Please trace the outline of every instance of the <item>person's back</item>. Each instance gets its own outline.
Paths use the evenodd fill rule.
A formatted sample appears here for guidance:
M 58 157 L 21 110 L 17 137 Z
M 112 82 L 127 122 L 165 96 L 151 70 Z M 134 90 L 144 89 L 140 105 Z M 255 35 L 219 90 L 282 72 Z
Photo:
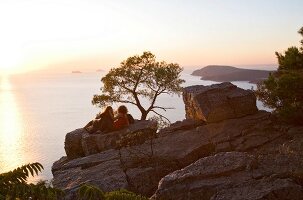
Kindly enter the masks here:
M 112 131 L 113 131 L 113 121 L 114 123 L 113 114 L 113 110 L 111 106 L 108 106 L 103 113 L 97 115 L 95 119 L 88 123 L 84 128 L 90 133 L 94 133 L 98 131 L 102 131 L 100 132 L 105 133 Z
M 113 118 L 107 115 L 101 115 L 99 120 L 98 121 L 96 127 L 97 125 L 97 131 L 102 131 L 100 132 L 105 133 L 113 131 L 114 127 L 113 129 L 113 125 L 114 121 Z

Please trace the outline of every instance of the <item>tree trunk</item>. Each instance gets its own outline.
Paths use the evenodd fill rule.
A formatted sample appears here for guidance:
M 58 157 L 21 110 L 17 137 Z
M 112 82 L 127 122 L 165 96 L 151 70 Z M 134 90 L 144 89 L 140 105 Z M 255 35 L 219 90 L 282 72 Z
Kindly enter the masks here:
M 141 119 L 139 120 L 146 120 L 146 119 L 148 112 L 141 110 Z

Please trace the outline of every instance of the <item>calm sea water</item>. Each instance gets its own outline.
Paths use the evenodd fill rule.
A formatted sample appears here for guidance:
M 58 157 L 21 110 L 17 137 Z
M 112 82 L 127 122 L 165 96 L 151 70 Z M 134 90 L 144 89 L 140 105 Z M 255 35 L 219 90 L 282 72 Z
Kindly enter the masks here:
M 39 162 L 43 164 L 45 169 L 40 176 L 31 180 L 34 181 L 41 179 L 52 179 L 51 168 L 52 163 L 65 154 L 64 149 L 64 139 L 66 133 L 83 126 L 101 110 L 91 104 L 92 95 L 98 93 L 101 85 L 100 78 L 104 74 L 100 73 L 83 73 L 81 74 L 68 74 L 22 75 L 10 77 L 0 77 L 0 173 L 7 171 L 26 163 L 35 162 Z M 172 122 L 184 119 L 185 116 L 184 105 L 181 97 L 175 96 L 161 96 L 157 102 L 159 105 L 171 107 L 175 107 L 176 109 L 167 111 L 165 114 Z M 203 81 L 184 72 L 181 77 L 186 80 L 185 86 L 201 84 L 208 85 L 215 83 L 211 81 Z M 246 89 L 250 89 L 256 85 L 245 82 L 234 82 L 238 86 Z M 136 118 L 139 118 L 140 114 L 138 110 L 134 107 L 129 106 L 130 113 Z M 258 107 L 263 108 L 260 102 L 258 102 Z M 114 104 L 114 109 L 118 106 Z

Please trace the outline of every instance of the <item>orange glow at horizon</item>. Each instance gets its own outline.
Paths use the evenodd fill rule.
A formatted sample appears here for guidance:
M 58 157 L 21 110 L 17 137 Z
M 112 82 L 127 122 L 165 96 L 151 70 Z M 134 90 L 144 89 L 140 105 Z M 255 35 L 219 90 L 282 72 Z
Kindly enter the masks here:
M 247 2 L 220 2 L 208 0 L 198 1 L 193 4 L 171 1 L 139 1 L 135 3 L 131 1 L 113 1 L 49 0 L 42 1 L 36 0 L 28 1 L 12 0 L 0 2 L 0 22 L 1 26 L 0 39 L 0 74 L 10 74 L 37 70 L 66 71 L 76 70 L 85 71 L 94 71 L 98 69 L 108 69 L 116 66 L 127 57 L 147 51 L 154 53 L 158 59 L 177 63 L 185 67 L 201 67 L 212 64 L 233 65 L 243 65 L 276 64 L 275 52 L 281 52 L 290 46 L 295 46 L 299 44 L 300 38 L 296 31 L 302 26 L 300 18 L 302 13 L 297 3 L 273 3 L 261 1 Z M 260 7 L 261 2 L 265 7 Z

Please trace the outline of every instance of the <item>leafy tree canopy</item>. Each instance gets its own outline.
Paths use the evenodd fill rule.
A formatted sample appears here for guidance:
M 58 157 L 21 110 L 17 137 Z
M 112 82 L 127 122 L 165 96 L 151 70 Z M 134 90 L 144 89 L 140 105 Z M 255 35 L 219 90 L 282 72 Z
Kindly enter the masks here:
M 303 39 L 301 42 L 302 45 L 300 49 L 296 47 L 291 47 L 286 50 L 284 54 L 276 53 L 279 65 L 278 70 L 270 75 L 268 79 L 258 84 L 256 94 L 259 99 L 264 102 L 265 105 L 276 110 L 273 111 L 278 114 L 281 118 L 289 122 L 303 124 L 303 58 Z M 303 26 L 299 32 L 303 37 Z
M 113 68 L 101 79 L 103 86 L 101 89 L 102 95 L 94 95 L 92 102 L 95 105 L 103 107 L 114 102 L 121 103 L 128 103 L 137 106 L 141 113 L 141 120 L 146 119 L 147 115 L 151 112 L 159 116 L 168 120 L 167 118 L 159 113 L 159 109 L 166 110 L 171 108 L 161 106 L 156 103 L 157 98 L 162 94 L 180 94 L 182 89 L 181 84 L 185 81 L 180 78 L 180 73 L 182 72 L 182 68 L 177 63 L 167 63 L 163 61 L 161 62 L 156 61 L 156 57 L 150 52 L 143 52 L 143 54 L 130 57 L 121 63 L 119 67 Z M 150 103 L 148 107 L 144 107 L 142 103 L 142 99 L 148 99 Z

